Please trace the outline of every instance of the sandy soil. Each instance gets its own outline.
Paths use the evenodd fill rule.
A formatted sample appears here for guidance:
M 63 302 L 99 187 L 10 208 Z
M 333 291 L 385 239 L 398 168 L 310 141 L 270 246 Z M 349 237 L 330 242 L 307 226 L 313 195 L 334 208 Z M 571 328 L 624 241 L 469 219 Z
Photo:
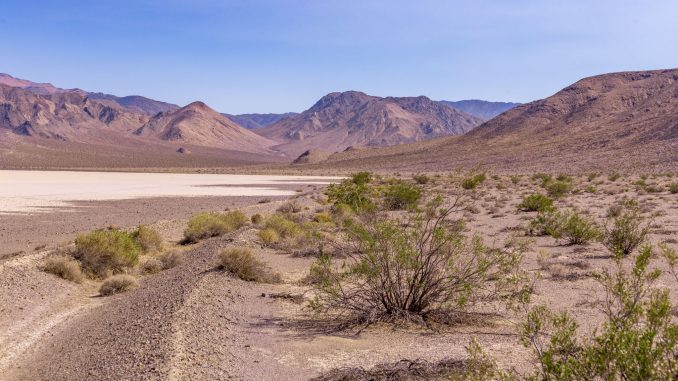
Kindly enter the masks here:
M 113 297 L 95 298 L 95 284 L 76 285 L 41 272 L 36 268 L 44 253 L 29 254 L 0 261 L 0 348 L 0 373 L 8 380 L 269 380 L 304 380 L 335 368 L 359 366 L 366 367 L 408 359 L 434 360 L 465 357 L 465 347 L 473 337 L 506 368 L 527 369 L 531 360 L 529 353 L 518 342 L 515 327 L 521 316 L 503 311 L 488 324 L 463 324 L 436 332 L 376 325 L 359 334 L 349 331 L 330 333 L 323 325 L 313 324 L 313 315 L 304 305 L 276 296 L 281 293 L 310 296 L 310 288 L 297 282 L 306 274 L 313 259 L 261 247 L 254 226 L 239 231 L 186 248 L 186 261 L 178 267 L 142 278 L 140 289 Z M 590 330 L 601 321 L 600 304 L 604 297 L 602 288 L 591 278 L 591 272 L 611 267 L 611 260 L 603 244 L 569 245 L 546 236 L 536 237 L 521 266 L 528 271 L 541 274 L 536 283 L 535 303 L 545 303 L 556 309 L 566 309 L 576 317 L 584 330 Z M 678 249 L 678 195 L 667 192 L 647 193 L 632 185 L 638 178 L 622 178 L 613 183 L 602 176 L 596 182 L 596 192 L 571 195 L 556 202 L 559 209 L 576 208 L 599 223 L 603 222 L 609 206 L 625 196 L 637 198 L 645 215 L 652 221 L 651 242 L 665 242 Z M 470 232 L 480 232 L 490 244 L 501 245 L 515 234 L 523 237 L 521 230 L 536 213 L 516 211 L 516 206 L 525 195 L 542 189 L 526 176 L 517 185 L 503 177 L 488 180 L 472 195 L 475 207 L 465 212 Z M 253 247 L 256 255 L 283 276 L 284 283 L 275 285 L 245 282 L 223 272 L 216 265 L 216 254 L 224 247 Z M 160 230 L 168 241 L 176 240 L 181 231 L 181 224 L 159 223 L 152 225 Z M 241 207 L 247 213 L 271 214 L 283 201 Z M 671 289 L 674 302 L 678 301 L 678 286 L 675 279 L 665 274 L 659 279 L 658 286 Z M 313 192 L 297 199 L 310 212 L 323 206 L 313 201 Z M 426 187 L 444 192 L 449 186 L 445 177 Z M 665 186 L 672 179 L 659 177 L 646 182 Z M 588 183 L 586 178 L 577 177 L 574 185 L 582 190 Z M 656 266 L 665 270 L 665 263 L 657 261 Z

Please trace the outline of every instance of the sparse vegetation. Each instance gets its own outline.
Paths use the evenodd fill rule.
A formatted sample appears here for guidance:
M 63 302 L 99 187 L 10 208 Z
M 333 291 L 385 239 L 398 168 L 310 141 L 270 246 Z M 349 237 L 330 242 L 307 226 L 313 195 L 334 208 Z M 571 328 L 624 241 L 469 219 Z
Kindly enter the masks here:
M 421 196 L 421 190 L 415 186 L 401 181 L 397 181 L 392 184 L 388 185 L 384 193 L 384 208 L 388 210 L 395 210 L 412 209 L 416 207 Z
M 668 189 L 671 194 L 678 194 L 678 183 L 671 183 L 670 185 L 669 183 Z
M 281 280 L 280 276 L 271 272 L 264 263 L 257 259 L 249 248 L 231 248 L 220 251 L 219 258 L 219 263 L 222 268 L 243 280 L 267 283 L 279 283 Z
M 598 229 L 593 222 L 590 221 L 578 213 L 573 211 L 563 216 L 563 221 L 560 225 L 561 233 L 558 235 L 567 239 L 569 244 L 576 245 L 586 243 L 599 237 L 600 233 Z
M 476 189 L 479 184 L 483 183 L 486 179 L 486 175 L 483 173 L 479 173 L 474 175 L 473 175 L 466 178 L 462 180 L 461 185 L 463 189 L 470 190 Z
M 546 190 L 550 196 L 556 198 L 560 198 L 571 192 L 572 188 L 572 184 L 570 182 L 558 180 L 559 181 L 548 182 L 545 186 Z
M 351 248 L 347 251 L 349 259 L 345 267 L 337 269 L 329 257 L 321 257 L 311 270 L 313 278 L 322 279 L 318 284 L 318 297 L 312 305 L 318 310 L 348 314 L 354 321 L 368 324 L 377 321 L 394 321 L 411 320 L 425 322 L 435 321 L 436 312 L 465 309 L 480 300 L 501 299 L 515 294 L 521 286 L 521 277 L 517 270 L 522 254 L 521 249 L 503 250 L 487 247 L 477 235 L 469 239 L 461 234 L 459 222 L 452 223 L 447 220 L 457 209 L 457 205 L 442 209 L 439 200 L 429 204 L 424 212 L 417 213 L 406 221 L 385 218 L 366 224 L 356 222 L 350 229 Z
M 623 200 L 612 213 L 604 234 L 604 242 L 607 248 L 616 255 L 628 255 L 637 247 L 644 242 L 649 231 L 649 223 L 645 223 L 638 206 L 637 202 L 633 200 Z
M 537 193 L 533 193 L 523 199 L 521 203 L 518 205 L 518 209 L 525 211 L 540 211 L 542 212 L 554 209 L 553 208 L 553 201 L 548 197 L 544 195 Z
M 43 271 L 52 274 L 69 281 L 80 283 L 83 281 L 84 277 L 82 272 L 80 263 L 72 257 L 65 255 L 55 255 L 47 258 L 41 267 Z
M 232 211 L 224 214 L 216 213 L 202 213 L 195 215 L 188 221 L 188 225 L 184 233 L 185 241 L 189 243 L 195 243 L 207 238 L 218 236 L 228 233 L 246 225 L 248 219 L 241 211 Z
M 253 224 L 257 225 L 263 222 L 263 217 L 262 215 L 257 213 L 258 214 L 253 214 L 250 219 Z
M 132 236 L 142 249 L 145 253 L 162 250 L 162 238 L 158 232 L 150 228 L 145 225 L 139 225 L 137 229 L 133 233 L 132 231 Z
M 112 230 L 99 230 L 78 236 L 75 241 L 75 246 L 74 255 L 81 263 L 84 270 L 89 272 L 98 277 L 103 277 L 122 272 L 138 263 L 142 250 L 131 234 L 120 230 L 114 229 Z
M 115 294 L 122 293 L 138 288 L 138 284 L 137 280 L 133 276 L 126 274 L 117 274 L 119 275 L 114 275 L 105 279 L 99 289 L 100 296 L 107 296 Z
M 258 235 L 262 242 L 265 246 L 270 246 L 279 242 L 280 238 L 280 236 L 277 232 L 277 231 L 272 228 L 266 228 L 260 231 L 259 230 Z
M 428 183 L 429 183 L 430 179 L 427 175 L 423 174 L 420 174 L 413 176 L 413 179 L 417 184 L 424 185 Z

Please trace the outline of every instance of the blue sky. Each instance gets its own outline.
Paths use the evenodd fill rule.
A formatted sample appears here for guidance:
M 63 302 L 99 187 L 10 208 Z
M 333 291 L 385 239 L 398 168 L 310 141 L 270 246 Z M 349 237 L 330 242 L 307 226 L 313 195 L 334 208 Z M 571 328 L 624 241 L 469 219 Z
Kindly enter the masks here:
M 31 80 L 121 95 L 138 94 L 183 105 L 201 99 L 219 111 L 233 113 L 303 111 L 329 91 L 359 90 L 374 95 L 412 96 L 425 95 L 438 100 L 481 99 L 525 102 L 547 96 L 583 77 L 607 72 L 678 67 L 678 1 L 579 0 L 557 1 L 350 0 L 211 1 L 145 0 L 51 1 L 3 0 L 0 6 L 0 71 Z

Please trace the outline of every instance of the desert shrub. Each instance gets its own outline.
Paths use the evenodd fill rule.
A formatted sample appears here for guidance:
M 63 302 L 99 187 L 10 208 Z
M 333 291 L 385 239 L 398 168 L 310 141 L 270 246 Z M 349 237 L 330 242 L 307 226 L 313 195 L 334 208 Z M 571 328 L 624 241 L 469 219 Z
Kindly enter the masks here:
M 557 181 L 568 182 L 572 182 L 572 177 L 566 174 L 559 174 L 556 178 Z
M 430 178 L 427 175 L 423 174 L 420 174 L 413 176 L 413 180 L 418 184 L 422 185 L 426 184 L 430 182 Z
M 533 193 L 523 199 L 521 203 L 518 205 L 518 209 L 525 211 L 545 211 L 553 209 L 553 201 L 548 197 L 544 195 L 537 193 Z
M 620 177 L 621 179 L 621 175 L 617 173 L 613 173 L 608 176 L 608 180 L 612 182 L 616 182 Z
M 381 217 L 367 224 L 357 222 L 348 228 L 347 260 L 341 267 L 336 267 L 328 256 L 322 256 L 311 268 L 312 278 L 321 280 L 316 284 L 318 291 L 317 298 L 311 305 L 319 311 L 332 312 L 346 315 L 352 322 L 368 324 L 377 321 L 435 321 L 436 312 L 466 309 L 480 300 L 497 300 L 517 295 L 518 289 L 522 290 L 522 279 L 517 268 L 522 256 L 522 249 L 499 250 L 487 247 L 479 236 L 468 238 L 461 234 L 460 224 L 448 222 L 451 214 L 458 211 L 456 207 L 440 209 L 441 202 L 437 201 L 426 206 L 425 210 L 410 216 L 406 221 Z
M 120 293 L 126 292 L 138 288 L 138 282 L 133 276 L 125 274 L 120 274 L 118 275 L 114 275 L 105 279 L 100 287 L 99 292 L 101 296 L 107 296 Z
M 129 233 L 119 230 L 114 229 L 112 230 L 99 230 L 78 236 L 75 241 L 75 245 L 74 256 L 79 259 L 84 269 L 99 277 L 103 277 L 113 274 L 122 272 L 126 269 L 134 266 L 138 263 L 139 257 L 142 251 L 140 246 Z
M 350 181 L 355 184 L 358 185 L 365 185 L 371 182 L 372 180 L 372 174 L 369 172 L 364 171 L 362 172 L 358 172 L 352 175 Z
M 555 210 L 552 209 L 539 212 L 535 218 L 531 220 L 528 226 L 528 233 L 535 235 L 548 235 L 558 239 L 562 237 L 562 226 L 564 222 L 564 218 L 563 214 Z
M 84 277 L 82 272 L 80 263 L 74 258 L 64 255 L 49 256 L 42 265 L 41 269 L 46 272 L 57 276 L 66 280 L 78 283 L 81 283 Z
M 463 189 L 470 190 L 476 189 L 479 184 L 483 183 L 486 179 L 486 175 L 483 173 L 479 173 L 466 178 L 462 180 L 461 185 Z
M 298 202 L 296 200 L 292 200 L 284 203 L 279 207 L 277 208 L 277 212 L 285 214 L 297 213 L 301 211 L 302 209 Z
M 421 190 L 416 186 L 399 181 L 386 187 L 384 194 L 384 208 L 388 210 L 394 210 L 411 209 L 416 207 L 421 196 Z
M 219 258 L 219 265 L 225 270 L 233 274 L 242 280 L 269 283 L 279 283 L 281 280 L 279 274 L 273 274 L 264 263 L 257 259 L 249 248 L 231 248 L 220 251 Z
M 672 194 L 678 194 L 678 183 L 671 183 L 668 187 L 669 192 Z
M 608 218 L 609 220 L 604 233 L 603 242 L 609 250 L 617 255 L 628 255 L 637 247 L 644 242 L 649 232 L 650 224 L 645 223 L 637 203 L 633 200 L 624 200 L 618 205 L 618 209 L 613 216 Z
M 531 309 L 521 329 L 521 340 L 525 346 L 532 348 L 537 358 L 538 370 L 526 379 L 538 380 L 672 380 L 678 373 L 678 325 L 672 317 L 671 299 L 667 290 L 655 289 L 651 287 L 661 273 L 657 270 L 649 270 L 652 249 L 646 246 L 634 260 L 632 268 L 629 272 L 622 263 L 622 257 L 617 257 L 616 273 L 604 272 L 595 276 L 604 288 L 607 296 L 603 310 L 606 318 L 602 326 L 595 330 L 590 338 L 582 339 L 576 321 L 566 312 L 556 313 L 543 306 L 538 306 Z
M 354 212 L 359 213 L 368 212 L 374 209 L 374 205 L 370 195 L 370 189 L 367 182 L 362 182 L 364 179 L 357 183 L 352 180 L 344 180 L 337 184 L 331 184 L 327 187 L 326 194 L 328 196 L 328 200 L 335 205 L 346 205 L 351 208 Z
M 274 214 L 269 217 L 264 225 L 264 230 L 270 229 L 276 232 L 279 236 L 283 238 L 294 237 L 299 235 L 303 233 L 303 230 L 301 226 L 295 222 L 290 220 L 279 214 Z
M 253 224 L 257 224 L 257 225 L 264 221 L 262 215 L 257 213 L 257 214 L 252 215 L 250 219 Z
M 132 231 L 132 236 L 142 249 L 146 253 L 154 251 L 162 251 L 162 238 L 158 232 L 144 225 L 139 225 L 137 229 L 133 233 Z
M 522 177 L 517 175 L 513 175 L 509 177 L 511 178 L 510 179 L 513 184 L 518 184 L 520 182 L 521 178 Z
M 559 235 L 567 239 L 569 243 L 574 245 L 586 243 L 599 237 L 600 233 L 595 224 L 586 218 L 576 212 L 571 212 L 563 216 L 563 221 L 560 227 L 561 231 Z
M 262 242 L 265 246 L 270 246 L 279 242 L 280 240 L 280 236 L 277 232 L 277 231 L 271 228 L 268 228 L 261 230 L 257 233 Z
M 240 211 L 232 211 L 224 214 L 218 213 L 200 213 L 190 218 L 187 227 L 184 232 L 185 241 L 189 243 L 196 243 L 203 239 L 222 235 L 235 230 L 247 224 L 248 218 Z
M 584 192 L 595 194 L 597 192 L 597 188 L 593 185 L 589 184 L 591 185 L 587 185 L 584 190 L 586 191 Z
M 587 181 L 590 182 L 591 182 L 600 176 L 600 173 L 594 172 L 592 173 L 590 173 L 587 177 Z
M 330 223 L 333 221 L 332 217 L 333 216 L 326 212 L 319 212 L 314 215 L 313 220 L 314 221 L 320 223 Z
M 558 198 L 562 197 L 571 191 L 572 186 L 570 182 L 562 181 L 553 181 L 545 185 L 546 190 L 551 197 Z
M 158 257 L 162 264 L 162 268 L 165 270 L 175 267 L 183 262 L 185 257 L 184 253 L 180 251 L 170 251 Z
M 532 176 L 532 180 L 539 181 L 541 186 L 544 187 L 551 182 L 552 182 L 553 179 L 551 175 L 543 173 L 537 173 L 533 175 Z

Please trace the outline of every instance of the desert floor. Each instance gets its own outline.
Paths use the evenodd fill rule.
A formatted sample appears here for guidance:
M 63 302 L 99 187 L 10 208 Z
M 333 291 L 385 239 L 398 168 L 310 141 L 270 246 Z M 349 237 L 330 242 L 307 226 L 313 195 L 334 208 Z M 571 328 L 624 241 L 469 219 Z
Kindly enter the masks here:
M 331 322 L 318 317 L 307 307 L 314 290 L 303 281 L 316 258 L 294 249 L 264 246 L 257 234 L 261 227 L 254 223 L 231 233 L 190 245 L 179 245 L 187 218 L 198 211 L 239 209 L 249 216 L 258 213 L 267 217 L 290 201 L 280 197 L 222 197 L 181 199 L 161 198 L 97 202 L 76 211 L 23 216 L 2 216 L 2 243 L 14 252 L 0 260 L 0 379 L 9 380 L 305 380 L 338 368 L 368 368 L 405 359 L 431 361 L 466 358 L 466 345 L 474 339 L 505 368 L 528 370 L 533 360 L 529 351 L 518 342 L 517 325 L 522 319 L 521 313 L 498 309 L 479 311 L 491 313 L 487 319 L 467 321 L 433 330 L 419 327 L 378 324 L 362 329 L 330 330 Z M 474 191 L 463 191 L 445 174 L 422 186 L 430 193 L 462 192 L 472 203 L 462 212 L 469 233 L 479 233 L 489 245 L 502 246 L 515 237 L 532 241 L 520 267 L 535 276 L 534 304 L 544 303 L 557 310 L 566 310 L 573 314 L 586 332 L 600 324 L 603 289 L 592 277 L 593 272 L 612 267 L 610 255 L 600 242 L 572 246 L 548 236 L 526 237 L 526 225 L 537 213 L 518 211 L 517 206 L 526 194 L 543 191 L 538 180 L 522 175 L 515 184 L 508 176 L 489 177 Z M 111 225 L 130 228 L 143 222 L 160 231 L 167 246 L 185 253 L 185 260 L 176 267 L 150 275 L 139 274 L 140 288 L 110 297 L 98 297 L 99 281 L 90 279 L 79 285 L 40 271 L 40 265 L 56 245 L 69 243 L 77 233 Z M 576 209 L 602 226 L 609 208 L 624 197 L 636 198 L 652 230 L 648 241 L 678 248 L 678 195 L 669 192 L 666 185 L 676 182 L 676 177 L 656 176 L 644 180 L 655 188 L 637 185 L 638 176 L 623 176 L 613 181 L 605 175 L 589 180 L 585 175 L 572 178 L 574 192 L 555 201 L 559 210 Z M 282 276 L 282 284 L 245 282 L 221 270 L 216 263 L 219 251 L 231 247 L 250 247 L 261 260 Z M 315 213 L 329 210 L 320 187 L 308 184 L 293 196 L 300 218 L 310 219 Z M 673 277 L 663 273 L 656 286 L 671 289 L 674 306 L 678 299 L 678 285 Z M 653 265 L 666 270 L 667 265 L 658 258 Z

